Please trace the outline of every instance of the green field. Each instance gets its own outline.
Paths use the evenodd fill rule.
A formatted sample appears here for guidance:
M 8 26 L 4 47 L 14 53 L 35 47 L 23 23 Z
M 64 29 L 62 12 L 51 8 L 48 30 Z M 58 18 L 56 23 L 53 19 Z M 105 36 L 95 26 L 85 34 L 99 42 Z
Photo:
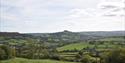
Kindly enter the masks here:
M 57 48 L 58 51 L 70 50 L 74 50 L 75 49 L 80 50 L 87 47 L 90 47 L 91 48 L 96 46 L 94 44 L 84 43 L 75 43 L 73 44 L 65 45 L 65 46 Z M 97 49 L 105 49 L 106 47 L 111 48 L 115 48 L 120 46 L 118 45 L 111 44 L 109 43 L 104 43 L 106 44 L 101 44 L 97 45 Z
M 96 39 L 92 39 L 79 41 L 79 40 L 74 42 L 62 41 L 54 41 L 55 39 L 48 41 L 49 38 L 48 37 L 45 41 L 41 39 L 39 38 L 41 37 L 24 37 L 22 36 L 21 38 L 9 37 L 0 37 L 0 63 L 99 63 L 101 61 L 105 61 L 102 63 L 106 63 L 107 59 L 111 60 L 110 59 L 110 55 L 112 55 L 113 62 L 115 60 L 113 59 L 118 59 L 118 60 L 123 61 L 125 57 L 124 58 L 125 54 L 125 41 L 124 37 L 120 36 L 116 37 L 104 37 Z M 118 56 L 115 58 L 116 54 Z M 121 62 L 121 63 L 125 63 L 125 62 Z M 55 36 L 58 37 L 58 36 L 59 35 Z M 47 39 L 48 42 L 46 42 Z M 123 60 L 120 59 L 123 58 Z M 119 61 L 118 62 L 115 63 L 119 63 Z M 50 38 L 52 39 L 52 37 Z M 110 63 L 109 61 L 108 63 Z M 121 57 L 118 57 L 119 56 Z
M 94 46 L 86 43 L 75 43 L 73 44 L 66 45 L 64 46 L 56 49 L 59 51 L 68 50 L 72 50 L 76 49 L 81 50 L 81 49 L 86 47 L 89 46 L 93 47 Z
M 37 59 L 34 60 L 21 58 L 17 58 L 13 59 L 0 61 L 0 63 L 75 63 L 77 62 L 72 62 L 60 61 L 52 60 L 48 59 L 36 60 Z

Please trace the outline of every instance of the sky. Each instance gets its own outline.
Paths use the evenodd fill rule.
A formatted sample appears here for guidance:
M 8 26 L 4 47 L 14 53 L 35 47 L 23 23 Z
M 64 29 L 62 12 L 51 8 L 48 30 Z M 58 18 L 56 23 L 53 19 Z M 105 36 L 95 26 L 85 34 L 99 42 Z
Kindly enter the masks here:
M 75 32 L 84 31 L 110 31 L 125 30 L 125 0 L 0 0 L 0 31 L 5 32 L 12 32 L 31 33 L 36 33 L 40 32 L 44 33 L 49 32 L 55 32 L 60 31 L 67 30 Z

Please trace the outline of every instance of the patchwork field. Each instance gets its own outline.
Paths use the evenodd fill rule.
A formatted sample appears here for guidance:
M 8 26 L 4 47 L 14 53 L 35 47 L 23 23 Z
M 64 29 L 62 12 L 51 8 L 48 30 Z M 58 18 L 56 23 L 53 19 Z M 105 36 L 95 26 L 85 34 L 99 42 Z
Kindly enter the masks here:
M 105 38 L 97 40 L 98 41 L 100 41 L 98 43 L 101 41 L 103 41 L 103 44 L 92 44 L 86 43 L 88 42 L 75 43 L 63 46 L 64 47 L 57 48 L 58 51 L 70 50 L 74 50 L 75 49 L 80 50 L 84 48 L 89 47 L 91 48 L 96 46 L 98 50 L 99 49 L 103 49 L 112 48 L 123 47 L 125 47 L 117 43 L 122 43 L 123 42 L 124 44 L 125 39 L 120 37 L 116 37 L 114 38 Z M 93 41 L 93 43 L 94 43 L 94 42 Z M 112 42 L 113 42 L 113 43 L 112 44 Z
M 72 50 L 76 49 L 81 50 L 83 48 L 88 47 L 86 46 L 91 46 L 92 47 L 94 45 L 90 45 L 86 43 L 76 43 L 67 45 L 64 46 L 56 49 L 59 51 L 68 50 Z
M 116 63 L 121 63 L 125 63 L 125 62 L 121 62 L 122 61 L 124 61 L 125 55 L 125 38 L 124 36 L 120 36 L 104 37 L 96 39 L 84 40 L 81 41 L 81 40 L 71 42 L 65 41 L 59 41 L 57 39 L 58 36 L 60 35 L 60 33 L 56 35 L 53 36 L 57 38 L 51 39 L 54 37 L 52 37 L 41 39 L 41 37 L 25 37 L 21 36 L 7 37 L 0 37 L 0 63 L 100 63 L 100 61 L 105 61 L 101 63 L 109 63 L 111 62 L 106 62 L 108 58 L 109 59 L 109 61 L 111 56 L 114 62 L 114 59 L 117 59 Z M 66 33 L 61 35 L 63 35 L 63 38 L 58 38 L 60 39 L 64 39 L 64 37 L 67 32 L 63 32 Z M 68 33 L 68 37 L 70 33 L 71 35 L 72 33 L 73 32 Z M 56 40 L 58 41 L 54 41 Z M 49 42 L 46 42 L 47 41 Z
M 80 50 L 87 47 L 90 47 L 91 48 L 96 46 L 94 45 L 86 43 L 75 43 L 73 44 L 66 45 L 64 46 L 56 49 L 59 51 L 70 50 L 74 50 L 75 49 Z M 103 44 L 101 45 L 97 45 L 97 46 L 99 49 L 103 49 L 107 47 L 118 47 L 116 45 L 108 44 Z

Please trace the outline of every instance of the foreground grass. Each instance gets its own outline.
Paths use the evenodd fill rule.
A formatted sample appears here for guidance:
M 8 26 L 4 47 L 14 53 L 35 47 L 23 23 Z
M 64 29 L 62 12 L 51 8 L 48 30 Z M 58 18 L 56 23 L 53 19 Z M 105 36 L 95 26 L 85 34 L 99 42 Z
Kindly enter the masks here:
M 16 58 L 14 59 L 6 60 L 0 61 L 0 63 L 75 63 L 77 62 L 72 62 L 60 61 L 52 60 L 48 59 L 36 60 L 28 59 L 20 58 Z

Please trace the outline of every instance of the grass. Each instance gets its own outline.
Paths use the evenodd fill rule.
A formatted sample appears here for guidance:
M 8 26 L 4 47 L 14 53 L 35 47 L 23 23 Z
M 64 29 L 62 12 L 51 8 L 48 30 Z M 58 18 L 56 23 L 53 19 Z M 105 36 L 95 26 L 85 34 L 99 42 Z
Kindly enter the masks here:
M 57 48 L 58 51 L 69 50 L 74 50 L 75 49 L 80 50 L 84 48 L 89 46 L 92 47 L 95 45 L 91 45 L 86 43 L 73 43 L 75 44 L 71 44 L 63 46 L 64 47 Z
M 0 63 L 75 63 L 77 62 L 72 62 L 60 61 L 47 59 L 42 59 L 40 60 L 36 59 L 38 60 L 34 59 L 35 60 L 29 59 L 20 58 L 16 58 L 14 59 L 6 60 L 0 61 Z
M 67 45 L 57 48 L 58 51 L 70 50 L 74 50 L 75 49 L 80 50 L 86 47 L 90 47 L 91 48 L 96 46 L 94 44 L 84 43 L 73 43 L 75 44 L 71 44 Z M 116 45 L 108 43 L 106 44 L 101 44 L 97 45 L 97 49 L 99 50 L 100 49 L 106 49 L 106 47 L 110 48 L 121 47 L 118 45 Z

